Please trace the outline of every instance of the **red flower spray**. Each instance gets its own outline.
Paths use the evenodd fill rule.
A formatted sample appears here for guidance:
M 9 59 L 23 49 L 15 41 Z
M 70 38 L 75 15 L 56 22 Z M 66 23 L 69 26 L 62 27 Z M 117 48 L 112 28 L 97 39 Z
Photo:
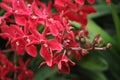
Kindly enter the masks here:
M 33 71 L 27 68 L 28 63 L 30 60 L 26 58 L 26 59 L 25 63 L 23 58 L 22 58 L 26 53 L 33 58 L 37 56 L 37 52 L 45 61 L 42 62 L 41 65 L 46 64 L 51 68 L 55 66 L 56 64 L 58 67 L 58 71 L 60 72 L 64 72 L 68 74 L 70 73 L 70 69 L 69 67 L 70 65 L 74 66 L 75 64 L 74 62 L 69 59 L 69 57 L 73 54 L 76 59 L 81 59 L 81 56 L 89 53 L 89 50 L 95 49 L 98 50 L 104 50 L 110 47 L 110 43 L 105 47 L 102 48 L 95 45 L 100 43 L 99 40 L 99 35 L 97 35 L 91 43 L 87 42 L 86 39 L 89 39 L 89 33 L 86 29 L 87 21 L 87 16 L 92 13 L 95 13 L 96 11 L 94 7 L 85 3 L 85 0 L 55 0 L 54 3 L 50 0 L 49 0 L 47 6 L 44 2 L 37 0 L 2 0 L 0 3 L 0 7 L 5 10 L 5 13 L 1 16 L 0 17 L 0 35 L 3 39 L 7 39 L 8 41 L 6 44 L 6 49 L 10 47 L 10 50 L 1 50 L 0 55 L 0 79 L 3 80 L 12 80 L 6 76 L 10 73 L 8 72 L 14 72 L 14 79 L 23 80 L 27 78 L 31 79 L 32 77 L 33 79 Z M 17 57 L 18 59 L 14 58 L 13 61 L 9 61 L 4 53 L 10 53 L 11 51 L 14 52 L 14 57 Z M 82 25 L 77 29 L 72 25 L 71 25 L 70 21 L 75 21 Z M 42 32 L 37 31 L 42 26 L 38 26 L 39 24 L 44 26 L 42 27 L 44 28 Z M 87 0 L 89 4 L 93 4 L 96 0 Z M 57 10 L 54 12 L 52 12 L 52 7 L 53 7 Z M 40 45 L 40 50 L 37 50 L 37 46 L 35 45 Z M 109 2 L 110 4 L 110 0 L 106 0 L 108 4 Z M 78 37 L 77 39 L 75 38 Z M 83 41 L 84 38 L 84 43 Z

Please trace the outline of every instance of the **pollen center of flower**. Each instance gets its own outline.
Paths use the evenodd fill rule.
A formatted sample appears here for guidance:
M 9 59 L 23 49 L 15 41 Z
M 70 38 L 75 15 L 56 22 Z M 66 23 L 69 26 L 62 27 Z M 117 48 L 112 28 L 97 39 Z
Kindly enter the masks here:
M 28 71 L 25 71 L 26 74 L 28 74 Z
M 48 47 L 48 45 L 46 44 L 43 45 L 46 47 Z
M 83 13 L 84 12 L 80 11 L 80 15 L 83 15 Z
M 32 18 L 33 19 L 37 19 L 37 16 L 33 15 Z
M 16 45 L 19 46 L 19 42 L 17 40 Z
M 15 10 L 15 13 L 18 13 L 18 10 Z
M 25 40 L 29 43 L 30 41 L 30 39 Z
M 21 3 L 19 2 L 21 1 L 17 0 L 17 4 Z
M 31 7 L 31 4 L 27 4 L 27 7 Z
M 53 19 L 51 18 L 48 19 L 49 22 L 53 22 Z
M 69 42 L 71 41 L 67 39 L 66 42 L 70 43 Z
M 6 65 L 3 65 L 3 68 L 6 68 Z

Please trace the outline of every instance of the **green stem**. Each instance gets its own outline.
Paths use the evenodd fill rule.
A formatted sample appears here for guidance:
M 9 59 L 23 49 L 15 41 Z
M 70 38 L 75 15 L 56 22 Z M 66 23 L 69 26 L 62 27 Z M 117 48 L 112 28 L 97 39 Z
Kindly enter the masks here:
M 16 53 L 14 53 L 14 66 L 16 69 L 16 57 L 17 57 Z M 15 70 L 14 75 L 14 80 L 18 79 L 17 78 L 17 74 Z

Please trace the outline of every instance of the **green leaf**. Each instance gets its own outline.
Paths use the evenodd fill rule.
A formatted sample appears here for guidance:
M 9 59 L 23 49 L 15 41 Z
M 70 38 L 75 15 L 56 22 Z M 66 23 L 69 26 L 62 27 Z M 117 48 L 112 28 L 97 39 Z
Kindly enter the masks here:
M 69 80 L 65 78 L 67 77 L 62 75 L 59 76 L 55 75 L 55 76 L 50 78 L 49 80 Z
M 4 10 L 0 8 L 0 16 L 3 15 L 4 11 Z
M 118 41 L 117 39 L 118 43 L 119 44 L 120 44 L 120 21 L 119 17 L 117 13 L 117 9 L 116 9 L 114 4 L 111 4 L 110 6 L 112 13 L 113 20 L 115 25 L 116 30 L 116 34 Z M 119 45 L 118 48 L 119 47 L 120 47 Z M 118 9 L 118 11 L 119 11 L 119 10 Z
M 80 24 L 74 21 L 70 21 L 69 19 L 69 23 L 76 29 L 79 29 L 80 28 Z
M 93 13 L 87 16 L 90 18 L 95 18 L 100 17 L 104 15 L 111 14 L 111 11 L 108 5 L 106 4 L 96 4 L 98 5 L 94 5 L 95 9 L 96 9 L 96 13 Z M 116 5 L 115 6 L 116 9 L 119 13 L 120 11 L 120 4 Z
M 46 66 L 44 66 L 41 68 L 36 72 L 33 80 L 45 80 L 50 77 L 56 73 L 57 73 L 57 68 L 56 68 L 52 70 L 51 70 Z
M 115 44 L 115 42 L 113 38 L 105 31 L 98 25 L 93 21 L 90 19 L 89 18 L 87 26 L 87 30 L 88 30 L 90 34 L 90 38 L 92 38 L 93 39 L 96 34 L 100 34 L 105 43 L 111 42 L 109 43 Z
M 37 29 L 41 34 L 43 32 L 44 28 L 44 26 L 40 24 L 38 24 L 38 29 Z
M 107 8 L 110 8 L 106 5 L 101 4 L 103 5 L 97 5 L 99 4 L 95 5 L 94 6 L 96 10 L 96 13 L 93 13 L 87 16 L 90 18 L 96 18 L 104 15 L 109 14 L 111 13 L 110 9 Z
M 93 75 L 91 80 L 107 80 L 107 79 L 103 73 L 94 73 L 94 77 Z
M 111 43 L 115 44 L 115 40 L 104 30 L 91 19 L 88 19 L 88 23 L 86 27 L 87 30 L 89 31 L 91 40 L 92 42 L 92 40 L 96 34 L 101 34 L 101 36 L 103 39 L 105 43 L 111 42 Z M 77 28 L 79 28 L 80 25 L 76 22 L 71 22 L 73 21 L 69 22 Z
M 90 54 L 86 56 L 80 61 L 82 62 L 79 62 L 79 65 L 84 68 L 88 70 L 95 71 L 99 72 L 102 71 L 106 70 L 108 68 L 108 64 L 104 58 L 103 58 L 99 55 L 94 54 Z

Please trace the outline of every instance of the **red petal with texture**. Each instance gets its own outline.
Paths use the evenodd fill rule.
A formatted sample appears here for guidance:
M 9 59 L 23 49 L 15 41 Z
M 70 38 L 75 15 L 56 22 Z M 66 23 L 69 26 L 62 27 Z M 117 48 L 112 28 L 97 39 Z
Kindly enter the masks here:
M 58 65 L 59 70 L 65 72 L 67 74 L 71 73 L 70 72 L 70 68 L 68 64 L 69 63 L 67 63 L 63 61 L 61 61 Z
M 55 6 L 64 7 L 64 5 L 65 5 L 63 0 L 55 0 Z
M 62 47 L 56 40 L 52 39 L 51 40 L 47 40 L 47 43 L 50 48 L 50 49 L 55 50 L 62 50 Z
M 19 58 L 19 60 L 18 61 L 20 66 L 22 67 L 26 67 L 25 62 L 24 64 L 23 58 Z
M 84 0 L 75 0 L 75 2 L 81 5 L 83 5 L 84 4 Z
M 78 60 L 82 59 L 81 58 L 80 52 L 78 51 L 74 51 L 74 57 Z
M 26 76 L 24 73 L 20 73 L 18 76 L 18 80 L 25 80 Z
M 19 39 L 15 41 L 12 41 L 11 45 L 12 43 L 12 49 L 15 50 L 16 53 L 22 55 L 24 54 L 25 50 L 25 44 L 26 44 L 24 40 L 23 39 Z
M 92 4 L 96 1 L 94 0 L 88 0 L 89 3 Z
M 13 14 L 11 12 L 7 12 L 5 13 L 4 13 L 3 17 L 2 15 L 3 19 L 7 18 L 11 15 Z
M 9 33 L 10 31 L 10 27 L 7 25 L 5 24 L 1 26 L 1 32 L 5 33 Z
M 40 55 L 44 58 L 42 59 L 45 59 L 48 66 L 52 66 L 52 57 L 53 57 L 51 53 L 48 51 L 48 47 L 45 47 L 43 44 L 40 51 Z
M 87 24 L 87 19 L 85 14 L 82 16 L 78 14 L 76 14 L 73 12 L 71 11 L 69 11 L 65 13 L 64 16 L 68 17 L 70 20 L 79 22 L 84 28 Z
M 31 11 L 27 6 L 24 0 L 21 0 L 17 1 L 19 0 L 15 0 L 12 2 L 12 6 L 15 11 L 17 11 L 17 14 L 24 15 L 30 15 L 30 11 Z
M 27 74 L 26 74 L 30 80 L 31 79 L 34 77 L 33 71 L 32 73 L 32 70 L 27 70 Z
M 55 22 L 55 23 L 57 27 L 58 30 L 63 31 L 64 29 L 62 24 L 58 21 Z
M 29 55 L 33 57 L 36 57 L 37 55 L 37 50 L 35 46 L 31 45 L 32 46 L 26 46 L 26 50 Z
M 60 54 L 55 57 L 54 58 L 54 62 L 56 63 L 61 62 L 59 61 L 63 59 L 62 58 L 63 54 Z
M 0 33 L 0 37 L 4 38 L 2 39 L 7 39 L 11 37 L 8 33 Z
M 54 23 L 50 23 L 48 26 L 50 30 L 51 33 L 55 36 L 59 35 L 58 34 L 58 30 L 55 24 Z
M 33 29 L 37 29 L 38 21 L 37 17 L 36 19 L 29 19 L 28 23 L 31 28 Z
M 0 7 L 4 9 L 4 10 L 8 12 L 12 12 L 12 8 L 7 5 L 4 3 L 0 3 Z
M 17 24 L 25 26 L 26 22 L 26 20 L 25 16 L 15 14 L 14 17 L 15 15 L 15 21 Z
M 111 0 L 106 0 L 107 3 L 110 4 Z
M 7 57 L 3 54 L 1 52 L 0 54 L 0 61 L 2 64 L 6 64 L 8 61 Z
M 86 14 L 95 13 L 96 12 L 95 8 L 92 6 L 86 5 L 82 7 L 81 10 L 83 12 L 88 13 Z

